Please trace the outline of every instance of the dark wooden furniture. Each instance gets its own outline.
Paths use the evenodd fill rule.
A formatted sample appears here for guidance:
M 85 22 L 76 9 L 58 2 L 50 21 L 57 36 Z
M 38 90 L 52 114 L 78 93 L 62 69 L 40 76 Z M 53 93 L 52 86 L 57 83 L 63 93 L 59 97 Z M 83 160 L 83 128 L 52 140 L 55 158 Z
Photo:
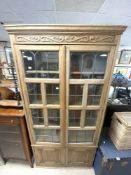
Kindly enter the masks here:
M 23 149 L 21 149 L 23 146 L 24 152 L 24 153 L 22 157 L 22 160 L 23 158 L 29 161 L 31 167 L 33 167 L 32 155 L 32 151 L 29 138 L 27 129 L 25 119 L 24 113 L 22 109 L 0 108 L 0 125 L 1 127 L 6 126 L 8 126 L 9 132 L 1 130 L 0 133 L 0 134 L 4 134 L 1 136 L 2 140 L 3 140 L 7 138 L 9 138 L 8 139 L 4 147 L 8 146 L 7 147 L 5 155 L 3 152 L 3 155 L 6 160 L 7 159 L 11 157 L 12 159 L 12 155 L 16 158 L 21 158 L 21 155 L 20 157 L 19 152 L 18 155 L 17 156 L 17 152 L 18 152 Z M 12 154 L 7 155 L 8 149 L 12 146 L 11 150 L 13 150 Z M 0 146 L 1 147 L 2 147 L 2 143 Z M 17 131 L 19 130 L 20 132 Z M 11 143 L 10 141 L 11 139 Z M 16 143 L 17 141 L 17 145 Z M 6 158 L 5 156 L 6 154 Z M 16 144 L 13 144 L 14 143 Z

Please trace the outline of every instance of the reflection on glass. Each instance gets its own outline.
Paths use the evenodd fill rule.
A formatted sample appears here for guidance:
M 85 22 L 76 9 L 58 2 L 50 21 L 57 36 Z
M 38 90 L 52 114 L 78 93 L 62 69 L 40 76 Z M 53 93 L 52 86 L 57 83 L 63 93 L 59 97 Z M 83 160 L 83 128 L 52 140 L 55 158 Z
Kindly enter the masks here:
M 27 89 L 29 96 L 29 100 L 30 104 L 41 104 L 42 102 L 41 97 L 41 93 L 40 84 L 36 83 L 27 83 Z
M 70 110 L 69 113 L 69 126 L 80 126 L 80 121 L 81 111 L 79 110 Z
M 73 79 L 103 79 L 104 77 L 106 66 L 106 65 L 108 54 L 107 52 L 71 52 L 70 56 L 71 60 L 70 59 L 71 64 L 70 69 L 70 78 Z
M 76 85 L 78 84 L 72 85 L 71 83 L 70 88 L 70 92 L 69 101 L 69 105 L 81 105 L 82 103 L 82 99 L 83 89 L 83 85 Z
M 86 111 L 85 122 L 85 126 L 96 126 L 96 123 L 98 111 L 92 110 L 88 110 Z
M 59 52 L 55 51 L 36 51 L 30 50 L 32 51 L 26 51 L 24 50 L 21 52 L 24 66 L 25 71 L 25 75 L 26 77 L 39 78 L 59 78 L 59 73 L 58 75 L 59 67 Z
M 89 142 L 93 142 L 94 132 L 96 131 L 90 130 L 69 130 L 69 136 L 68 137 L 69 143 L 76 143 Z
M 34 126 L 35 125 L 44 125 L 44 121 L 43 110 L 41 109 L 31 109 L 32 117 Z
M 59 84 L 46 84 L 46 92 L 47 100 L 47 104 L 59 104 Z
M 48 123 L 49 125 L 58 126 L 60 125 L 60 111 L 57 109 L 48 109 Z
M 89 84 L 88 87 L 88 92 L 87 105 L 99 105 L 101 96 L 102 90 L 103 85 L 91 84 Z
M 58 129 L 34 129 L 35 132 L 36 142 L 52 142 L 56 143 L 60 142 L 60 130 Z

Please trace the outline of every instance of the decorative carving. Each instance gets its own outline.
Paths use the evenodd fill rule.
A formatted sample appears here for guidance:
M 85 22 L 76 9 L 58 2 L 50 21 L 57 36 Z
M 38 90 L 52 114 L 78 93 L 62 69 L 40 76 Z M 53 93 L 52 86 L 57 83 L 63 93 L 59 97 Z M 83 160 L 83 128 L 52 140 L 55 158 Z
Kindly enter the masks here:
M 28 43 L 28 42 L 39 43 L 39 42 L 42 43 L 113 43 L 114 41 L 114 36 L 102 35 L 96 35 L 84 34 L 78 33 L 80 34 L 54 34 L 50 35 L 52 34 L 36 35 L 18 35 L 16 36 L 16 40 L 17 42 Z

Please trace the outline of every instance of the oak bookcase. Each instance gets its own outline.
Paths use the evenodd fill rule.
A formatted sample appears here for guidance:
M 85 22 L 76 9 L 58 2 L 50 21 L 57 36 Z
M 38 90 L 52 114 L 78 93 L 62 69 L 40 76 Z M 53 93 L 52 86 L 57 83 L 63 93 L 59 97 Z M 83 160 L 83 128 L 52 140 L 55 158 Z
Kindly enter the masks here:
M 36 164 L 43 166 L 84 166 L 88 167 L 92 165 L 97 147 L 104 118 L 104 116 L 111 79 L 115 61 L 115 56 L 119 44 L 120 36 L 126 28 L 125 26 L 101 26 L 67 25 L 6 25 L 5 28 L 9 33 L 18 76 L 25 113 Z

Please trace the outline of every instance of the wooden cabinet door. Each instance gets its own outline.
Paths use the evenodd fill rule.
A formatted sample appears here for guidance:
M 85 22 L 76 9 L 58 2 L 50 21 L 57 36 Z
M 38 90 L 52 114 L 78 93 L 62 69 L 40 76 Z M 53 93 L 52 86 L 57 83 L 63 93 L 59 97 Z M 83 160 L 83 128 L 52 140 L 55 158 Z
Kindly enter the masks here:
M 69 147 L 68 150 L 68 165 L 71 166 L 84 167 L 82 166 L 88 167 L 92 166 L 92 165 L 94 158 L 96 150 L 96 148 L 94 147 L 90 148 L 92 147 Z
M 27 123 L 29 128 L 31 140 L 34 145 L 34 153 L 39 161 L 41 151 L 36 147 L 42 145 L 42 153 L 45 157 L 41 160 L 44 164 L 53 162 L 53 164 L 64 164 L 63 161 L 71 165 L 79 164 L 84 165 L 91 164 L 89 158 L 90 156 L 92 161 L 94 156 L 96 147 L 92 149 L 92 147 L 97 145 L 103 119 L 106 99 L 108 87 L 108 82 L 110 77 L 109 70 L 112 69 L 112 54 L 114 54 L 114 46 L 90 46 L 86 45 L 50 46 L 19 45 L 15 46 L 17 70 L 19 77 L 26 114 Z M 48 145 L 53 150 L 54 160 L 50 159 L 50 151 L 46 151 Z M 64 160 L 60 158 L 58 163 L 54 157 L 60 156 L 63 154 Z M 85 147 L 83 151 L 81 151 L 81 147 Z M 83 156 L 87 151 L 86 157 Z M 73 158 L 74 153 L 75 157 Z
M 67 140 L 68 158 L 69 164 L 74 161 L 76 164 L 82 162 L 80 163 L 84 165 L 87 160 L 88 163 L 88 157 L 86 161 L 85 159 L 90 151 L 85 152 L 78 149 L 84 146 L 88 149 L 91 146 L 97 145 L 100 131 L 101 131 L 101 127 L 104 116 L 105 105 L 109 84 L 109 80 L 110 76 L 109 72 L 112 68 L 112 64 L 113 60 L 112 55 L 114 52 L 114 47 L 108 46 L 92 46 L 84 45 L 78 46 L 70 45 L 72 46 L 67 46 L 66 51 L 66 97 L 67 127 Z M 72 151 L 74 147 L 74 152 Z M 73 155 L 75 156 L 73 160 Z M 83 161 L 81 160 L 83 156 Z M 70 146 L 72 147 L 70 150 Z
M 45 166 L 65 166 L 65 148 L 59 147 L 61 148 L 57 147 L 45 147 L 47 146 L 43 147 L 39 146 L 36 147 L 37 146 L 33 147 L 34 152 L 36 159 L 36 164 L 42 166 L 42 165 Z
M 64 145 L 65 139 L 64 133 L 65 131 L 64 127 L 65 119 L 65 113 L 64 115 L 65 107 L 65 55 L 64 46 L 54 46 L 24 45 L 16 45 L 15 48 L 16 58 L 17 70 L 19 77 L 23 99 L 24 104 L 26 113 L 28 126 L 30 129 L 30 134 L 33 144 L 41 144 L 46 145 L 51 144 L 52 146 L 59 145 Z

